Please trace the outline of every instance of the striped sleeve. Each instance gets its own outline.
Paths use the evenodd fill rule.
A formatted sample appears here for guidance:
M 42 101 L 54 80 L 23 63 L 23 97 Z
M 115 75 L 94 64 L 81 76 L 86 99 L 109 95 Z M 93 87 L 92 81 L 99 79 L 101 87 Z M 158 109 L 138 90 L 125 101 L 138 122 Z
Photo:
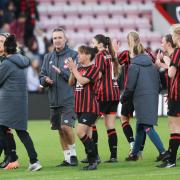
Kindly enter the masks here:
M 91 67 L 91 68 L 88 69 L 85 75 L 82 75 L 85 77 L 89 79 L 91 79 L 89 80 L 94 82 L 97 78 L 99 74 L 99 72 L 97 68 L 97 66 L 96 68 L 93 64 Z
M 130 59 L 129 52 L 130 51 L 126 50 L 124 51 L 118 55 L 118 58 L 117 56 L 119 64 L 122 65 L 128 63 L 129 63 Z
M 103 72 L 105 68 L 104 63 L 104 55 L 102 53 L 98 53 L 100 54 L 97 54 L 95 60 L 95 64 L 99 71 Z
M 149 50 L 145 49 L 145 53 L 146 52 L 148 56 L 150 56 L 151 59 L 154 64 L 156 62 L 156 58 L 154 56 Z
M 177 69 L 180 68 L 180 48 L 176 49 L 173 55 L 172 60 L 170 64 L 170 66 L 175 66 Z

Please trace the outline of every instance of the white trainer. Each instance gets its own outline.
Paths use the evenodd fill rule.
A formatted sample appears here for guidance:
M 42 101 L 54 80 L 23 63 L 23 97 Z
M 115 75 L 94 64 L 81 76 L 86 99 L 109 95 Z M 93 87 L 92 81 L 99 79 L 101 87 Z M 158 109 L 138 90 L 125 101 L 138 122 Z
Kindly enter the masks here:
M 36 162 L 32 164 L 30 162 L 28 169 L 30 171 L 34 172 L 35 171 L 39 171 L 42 167 L 39 161 Z

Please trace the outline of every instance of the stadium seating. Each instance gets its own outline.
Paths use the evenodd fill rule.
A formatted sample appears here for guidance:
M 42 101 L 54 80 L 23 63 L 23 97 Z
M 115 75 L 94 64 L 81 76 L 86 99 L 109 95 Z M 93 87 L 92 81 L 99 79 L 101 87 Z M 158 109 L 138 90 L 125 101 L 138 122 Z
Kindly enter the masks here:
M 113 38 L 118 38 L 121 42 L 121 47 L 127 43 L 126 37 L 128 31 L 133 29 L 139 31 L 141 35 L 143 43 L 146 45 L 155 45 L 155 49 L 156 47 L 160 46 L 161 35 L 156 32 L 152 31 L 152 9 L 153 5 L 151 0 L 88 0 L 68 0 L 64 1 L 54 0 L 39 0 L 39 5 L 38 7 L 40 15 L 40 20 L 42 25 L 46 30 L 48 37 L 53 28 L 60 26 L 64 27 L 68 33 L 69 39 L 75 43 L 79 43 L 83 44 L 89 42 L 95 33 L 104 33 L 108 35 Z M 154 49 L 154 47 L 150 48 Z

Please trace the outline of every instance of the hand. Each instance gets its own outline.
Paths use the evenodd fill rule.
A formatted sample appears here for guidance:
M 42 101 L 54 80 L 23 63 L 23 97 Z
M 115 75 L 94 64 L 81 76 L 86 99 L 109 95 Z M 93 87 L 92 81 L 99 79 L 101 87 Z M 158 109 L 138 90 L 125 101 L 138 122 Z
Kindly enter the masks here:
M 159 68 L 160 68 L 162 63 L 161 63 L 160 59 L 157 58 L 155 62 L 155 65 Z
M 72 71 L 74 71 L 72 70 L 77 68 L 77 67 L 72 58 L 70 60 L 70 57 L 67 63 L 67 65 L 71 72 Z
M 52 65 L 52 67 L 55 71 L 56 73 L 60 74 L 61 72 L 61 70 L 57 67 L 54 65 Z
M 168 56 L 164 56 L 163 59 L 165 63 L 165 64 L 169 66 L 171 61 L 171 60 Z
M 117 39 L 113 39 L 112 42 L 112 46 L 115 52 L 117 53 L 118 52 L 120 47 L 120 43 Z
M 159 50 L 157 54 L 157 59 L 159 60 L 163 59 L 163 53 Z
M 53 80 L 51 79 L 47 76 L 45 78 L 46 83 L 50 85 L 53 85 Z

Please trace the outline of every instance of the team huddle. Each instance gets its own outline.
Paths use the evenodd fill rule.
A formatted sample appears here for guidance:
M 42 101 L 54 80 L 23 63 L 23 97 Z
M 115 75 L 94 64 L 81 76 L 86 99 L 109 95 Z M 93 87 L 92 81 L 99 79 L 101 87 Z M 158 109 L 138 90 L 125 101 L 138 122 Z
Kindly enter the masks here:
M 82 169 L 85 170 L 96 170 L 101 160 L 98 151 L 98 133 L 96 127 L 99 117 L 102 117 L 107 131 L 110 154 L 110 158 L 104 163 L 118 163 L 117 150 L 118 140 L 115 125 L 118 103 L 122 104 L 120 121 L 121 119 L 122 127 L 125 136 L 130 146 L 130 151 L 125 159 L 127 161 L 136 161 L 141 158 L 147 135 L 155 146 L 159 153 L 156 159 L 157 162 L 162 161 L 157 167 L 162 168 L 171 168 L 176 166 L 176 159 L 178 148 L 180 144 L 180 25 L 176 24 L 171 26 L 171 33 L 162 38 L 162 52 L 158 52 L 157 57 L 153 57 L 153 55 L 144 48 L 139 35 L 136 31 L 129 32 L 127 36 L 128 50 L 119 53 L 119 43 L 101 34 L 94 36 L 90 46 L 84 45 L 78 46 L 78 53 L 68 47 L 65 31 L 61 28 L 54 29 L 52 35 L 54 50 L 45 55 L 40 74 L 40 82 L 43 87 L 48 89 L 51 129 L 58 130 L 61 144 L 64 155 L 64 160 L 57 167 L 70 166 L 77 166 L 78 162 L 75 144 L 75 137 L 73 130 L 76 117 L 78 120 L 76 127 L 77 136 L 81 141 L 84 146 L 85 152 L 87 156 L 80 162 L 89 164 Z M 1 105 L 0 114 L 0 154 L 4 149 L 5 157 L 4 161 L 0 165 L 4 169 L 9 170 L 14 169 L 19 167 L 18 157 L 16 153 L 16 148 L 11 129 L 15 129 L 20 139 L 25 146 L 30 160 L 29 171 L 39 171 L 42 167 L 37 158 L 37 154 L 30 136 L 27 131 L 27 93 L 25 77 L 25 69 L 30 63 L 28 59 L 17 53 L 16 48 L 17 44 L 13 35 L 1 34 L 0 39 L 4 38 L 2 43 L 4 47 L 3 58 L 0 65 L 0 107 Z M 170 133 L 169 146 L 166 150 L 160 137 L 154 127 L 158 122 L 158 107 L 159 93 L 162 86 L 159 74 L 160 67 L 164 69 L 164 74 L 166 87 L 168 94 L 168 121 Z M 134 137 L 132 128 L 130 124 L 130 119 L 135 111 L 136 117 L 136 136 Z M 120 92 L 120 88 L 118 82 L 119 77 L 122 72 L 122 67 L 124 74 L 123 91 Z M 7 91 L 10 87 L 12 91 Z

